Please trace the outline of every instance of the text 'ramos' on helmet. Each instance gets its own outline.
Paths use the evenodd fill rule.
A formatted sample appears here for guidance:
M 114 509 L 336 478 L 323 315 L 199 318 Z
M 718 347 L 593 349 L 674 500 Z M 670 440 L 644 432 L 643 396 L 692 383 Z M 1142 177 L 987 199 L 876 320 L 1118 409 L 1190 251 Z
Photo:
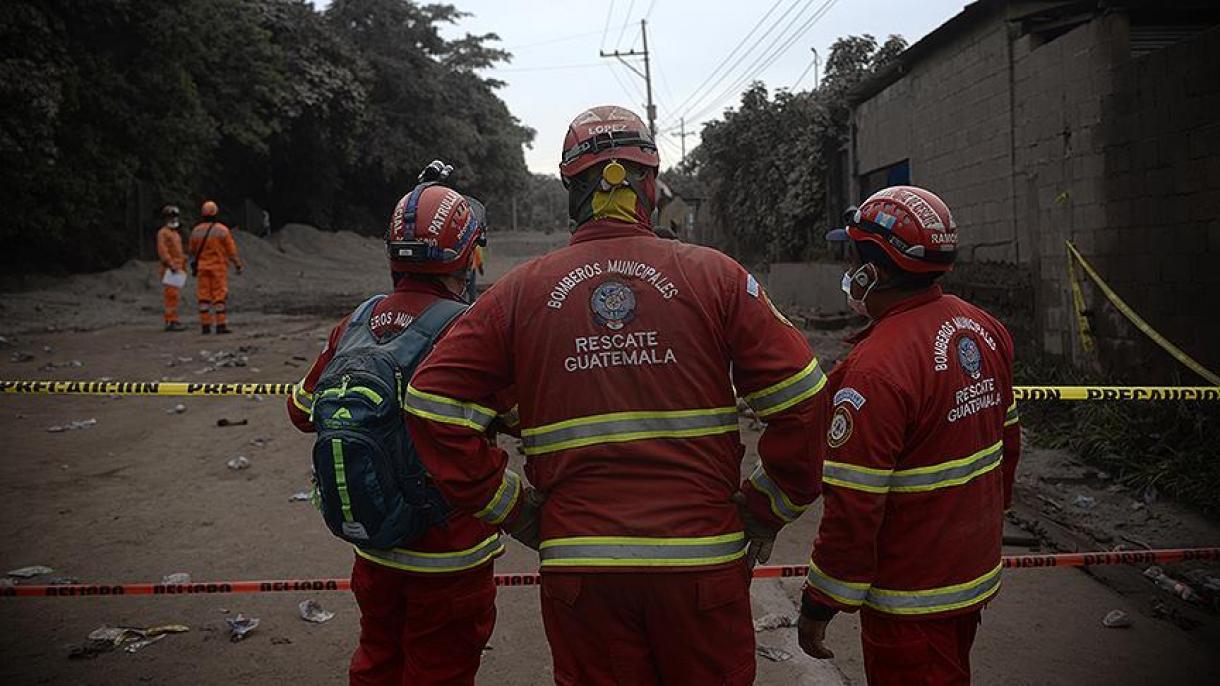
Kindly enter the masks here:
M 206 218 L 217 217 L 219 210 L 218 205 L 214 201 L 208 200 L 201 205 L 201 216 Z
M 637 114 L 626 108 L 613 105 L 604 105 L 588 109 L 573 119 L 565 136 L 560 166 L 561 177 L 567 178 L 574 177 L 595 164 L 613 159 L 631 161 L 647 167 L 658 168 L 660 163 L 656 143 L 647 125 Z
M 469 266 L 475 246 L 481 241 L 486 222 L 485 209 L 477 200 L 465 196 L 450 188 L 434 183 L 427 183 L 417 186 L 399 200 L 394 210 L 385 237 L 387 251 L 393 271 L 439 274 L 447 274 L 465 270 Z
M 877 244 L 901 270 L 913 273 L 931 273 L 951 271 L 957 252 L 958 239 L 956 223 L 947 205 L 940 197 L 928 190 L 913 186 L 894 186 L 875 192 L 857 208 L 850 208 L 845 215 L 846 228 L 830 232 L 826 238 L 832 240 L 849 238 L 854 241 L 865 241 Z

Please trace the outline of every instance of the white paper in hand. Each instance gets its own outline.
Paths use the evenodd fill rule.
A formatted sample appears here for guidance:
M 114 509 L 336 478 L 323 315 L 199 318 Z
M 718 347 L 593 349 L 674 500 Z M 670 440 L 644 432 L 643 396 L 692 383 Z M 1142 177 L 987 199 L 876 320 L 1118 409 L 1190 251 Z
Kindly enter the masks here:
M 162 284 L 166 286 L 181 288 L 186 284 L 187 275 L 185 271 L 166 270 L 162 278 Z

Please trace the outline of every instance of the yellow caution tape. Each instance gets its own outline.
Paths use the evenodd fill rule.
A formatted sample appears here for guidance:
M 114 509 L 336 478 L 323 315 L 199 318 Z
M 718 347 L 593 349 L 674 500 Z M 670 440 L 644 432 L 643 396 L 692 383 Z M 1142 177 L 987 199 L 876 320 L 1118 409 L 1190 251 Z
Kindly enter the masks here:
M 0 393 L 32 395 L 91 395 L 216 397 L 253 395 L 284 396 L 292 395 L 295 383 L 236 383 L 144 382 L 116 381 L 22 381 L 0 380 Z M 1040 400 L 1063 400 L 1086 401 L 1121 400 L 1153 401 L 1162 400 L 1191 400 L 1220 401 L 1220 386 L 1180 387 L 1074 386 L 1019 386 L 1014 389 L 1016 399 L 1021 401 Z
M 1082 349 L 1085 353 L 1091 353 L 1095 348 L 1090 323 L 1086 315 L 1086 307 L 1082 288 L 1076 271 L 1073 255 L 1069 252 L 1067 260 L 1067 269 L 1072 295 L 1073 305 L 1077 319 L 1080 341 Z
M 295 383 L 212 383 L 166 382 L 94 381 L 0 381 L 0 393 L 47 395 L 111 395 L 134 396 L 234 396 L 257 395 L 284 396 L 292 394 Z
M 1070 255 L 1080 262 L 1081 266 L 1111 303 L 1134 325 L 1173 357 L 1212 384 L 1220 385 L 1220 377 L 1204 367 L 1161 335 L 1136 313 L 1116 294 L 1083 257 L 1069 240 L 1066 244 Z

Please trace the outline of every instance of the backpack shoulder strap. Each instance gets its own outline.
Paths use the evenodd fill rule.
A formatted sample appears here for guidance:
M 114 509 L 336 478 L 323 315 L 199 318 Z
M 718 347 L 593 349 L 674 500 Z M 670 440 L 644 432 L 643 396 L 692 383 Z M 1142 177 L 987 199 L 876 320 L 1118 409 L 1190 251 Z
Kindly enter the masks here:
M 467 304 L 447 299 L 439 299 L 427 307 L 409 327 L 419 335 L 431 341 L 435 341 L 450 323 L 469 308 Z
M 369 325 L 374 309 L 378 303 L 386 297 L 383 293 L 370 298 L 357 307 L 349 318 L 347 327 L 339 341 L 337 348 L 339 351 L 354 347 L 360 347 L 373 345 L 377 343 Z

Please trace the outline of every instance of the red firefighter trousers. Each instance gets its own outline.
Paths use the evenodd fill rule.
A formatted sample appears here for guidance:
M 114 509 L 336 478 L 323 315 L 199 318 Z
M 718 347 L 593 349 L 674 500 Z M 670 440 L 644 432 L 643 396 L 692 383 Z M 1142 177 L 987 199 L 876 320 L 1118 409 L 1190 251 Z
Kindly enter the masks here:
M 556 685 L 563 686 L 733 685 L 753 684 L 755 672 L 755 646 L 749 595 L 749 575 L 743 563 L 704 572 L 630 573 L 543 573 L 540 602 L 546 634 L 552 651 Z
M 352 658 L 349 673 L 350 684 L 364 686 L 473 686 L 483 650 L 490 637 L 495 623 L 495 588 L 492 564 L 459 573 L 429 576 L 408 574 L 356 556 L 352 574 L 352 589 L 361 611 L 361 631 L 359 644 Z
M 897 621 L 864 609 L 860 614 L 863 652 L 866 675 L 869 686 L 968 686 L 970 682 L 970 652 L 981 617 L 981 610 L 942 619 Z

